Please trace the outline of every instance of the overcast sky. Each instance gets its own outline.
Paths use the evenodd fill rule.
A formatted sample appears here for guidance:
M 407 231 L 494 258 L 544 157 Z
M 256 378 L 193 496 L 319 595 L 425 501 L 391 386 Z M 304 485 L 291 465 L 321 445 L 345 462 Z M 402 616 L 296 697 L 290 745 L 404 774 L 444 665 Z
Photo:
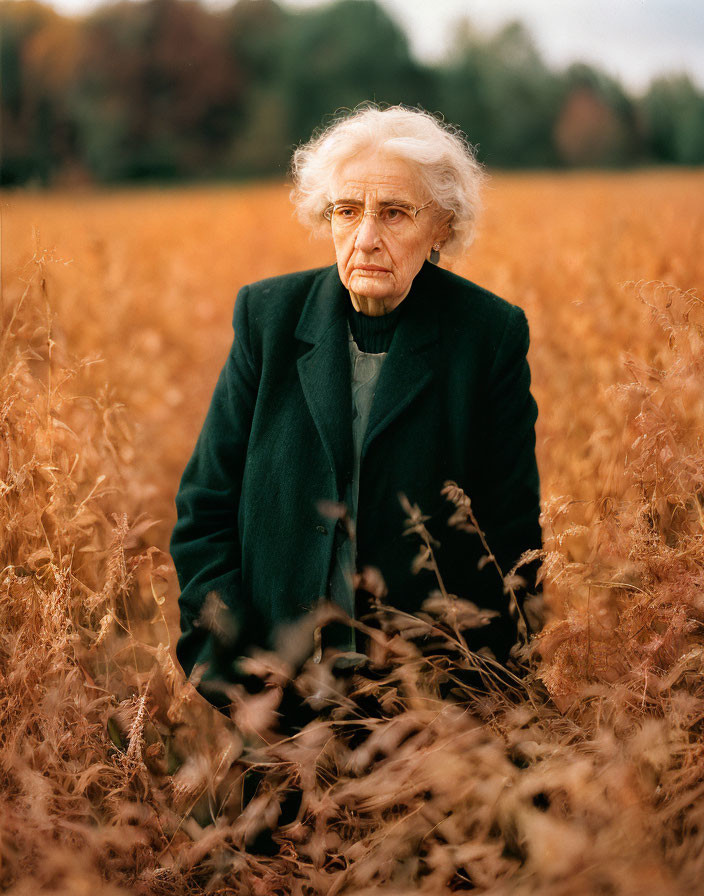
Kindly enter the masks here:
M 418 56 L 427 61 L 440 60 L 451 42 L 454 28 L 460 18 L 467 17 L 478 27 L 491 31 L 512 18 L 519 18 L 528 25 L 547 63 L 559 67 L 578 59 L 596 63 L 607 72 L 620 78 L 627 87 L 637 92 L 644 88 L 653 76 L 665 72 L 688 71 L 699 85 L 704 87 L 704 0 L 379 0 L 405 29 Z M 64 12 L 84 12 L 96 6 L 95 0 L 50 0 L 52 6 Z M 290 8 L 309 8 L 320 4 L 320 0 L 278 0 Z M 218 6 L 230 5 L 228 0 L 211 0 L 205 5 Z

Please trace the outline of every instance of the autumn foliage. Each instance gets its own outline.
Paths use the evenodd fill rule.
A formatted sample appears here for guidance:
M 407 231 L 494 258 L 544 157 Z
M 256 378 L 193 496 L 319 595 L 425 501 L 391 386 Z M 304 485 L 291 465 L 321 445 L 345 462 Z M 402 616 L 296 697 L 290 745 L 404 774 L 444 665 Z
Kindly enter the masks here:
M 234 0 L 213 5 L 190 0 L 105 0 L 80 15 L 65 15 L 37 0 L 0 0 L 0 60 L 2 133 L 1 185 L 48 186 L 138 181 L 151 183 L 239 176 L 283 176 L 293 146 L 307 139 L 334 111 L 371 100 L 442 111 L 449 121 L 466 131 L 482 163 L 507 168 L 704 163 L 704 89 L 686 71 L 656 76 L 641 96 L 634 95 L 612 75 L 581 61 L 558 68 L 545 60 L 534 37 L 518 17 L 487 33 L 467 17 L 452 24 L 448 52 L 432 64 L 415 56 L 402 13 L 374 0 L 337 0 L 299 8 L 272 0 Z
M 436 596 L 416 618 L 381 607 L 370 664 L 363 672 L 338 667 L 328 655 L 293 679 L 285 661 L 263 654 L 249 660 L 255 688 L 233 692 L 233 721 L 207 705 L 174 662 L 178 588 L 166 547 L 174 519 L 173 498 L 231 339 L 231 306 L 237 287 L 260 277 L 330 262 L 330 246 L 310 241 L 293 221 L 283 186 L 201 190 L 4 197 L 6 238 L 0 336 L 0 843 L 2 887 L 14 893 L 433 894 L 471 890 L 488 894 L 695 893 L 702 875 L 704 539 L 704 321 L 701 172 L 642 174 L 500 177 L 493 182 L 480 237 L 456 270 L 525 308 L 531 328 L 532 388 L 540 410 L 537 447 L 543 490 L 543 581 L 545 626 L 522 652 L 527 675 L 493 688 L 485 660 L 466 652 L 455 630 L 456 614 L 476 611 Z M 473 692 L 462 672 L 483 667 L 490 693 Z M 292 706 L 310 718 L 299 732 L 287 723 Z

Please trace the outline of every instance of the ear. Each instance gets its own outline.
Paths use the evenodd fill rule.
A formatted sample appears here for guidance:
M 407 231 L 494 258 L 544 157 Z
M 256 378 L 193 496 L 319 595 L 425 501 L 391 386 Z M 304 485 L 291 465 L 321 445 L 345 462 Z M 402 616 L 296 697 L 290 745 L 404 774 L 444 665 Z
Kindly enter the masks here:
M 438 243 L 442 246 L 450 237 L 452 230 L 451 222 L 454 217 L 454 211 L 450 211 L 443 215 L 439 218 L 434 233 L 433 244 Z

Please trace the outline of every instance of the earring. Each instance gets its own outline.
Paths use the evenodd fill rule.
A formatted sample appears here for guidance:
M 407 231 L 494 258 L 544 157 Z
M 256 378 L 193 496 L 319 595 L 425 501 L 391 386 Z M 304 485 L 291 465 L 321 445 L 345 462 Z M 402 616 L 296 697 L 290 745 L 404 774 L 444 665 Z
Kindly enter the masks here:
M 434 264 L 438 264 L 440 256 L 440 252 L 439 251 L 441 247 L 439 243 L 436 243 L 432 246 L 429 257 L 430 262 Z

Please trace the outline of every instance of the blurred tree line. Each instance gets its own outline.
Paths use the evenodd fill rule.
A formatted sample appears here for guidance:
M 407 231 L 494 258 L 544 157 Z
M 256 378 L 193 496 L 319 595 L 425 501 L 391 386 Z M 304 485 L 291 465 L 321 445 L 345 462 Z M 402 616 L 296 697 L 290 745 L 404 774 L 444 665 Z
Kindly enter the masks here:
M 490 36 L 466 24 L 458 29 L 451 52 L 440 65 L 424 65 L 413 57 L 405 33 L 375 0 L 343 0 L 305 12 L 284 10 L 275 0 L 239 0 L 227 9 L 212 11 L 191 0 L 146 0 L 105 5 L 81 18 L 66 17 L 33 0 L 0 0 L 0 46 L 3 184 L 38 184 L 283 174 L 295 144 L 308 138 L 333 110 L 371 99 L 441 110 L 446 119 L 462 127 L 488 166 L 515 167 L 674 163 L 704 163 L 704 93 L 685 75 L 656 78 L 642 97 L 632 98 L 617 81 L 595 68 L 579 63 L 557 72 L 547 67 L 522 23 L 512 22 Z

